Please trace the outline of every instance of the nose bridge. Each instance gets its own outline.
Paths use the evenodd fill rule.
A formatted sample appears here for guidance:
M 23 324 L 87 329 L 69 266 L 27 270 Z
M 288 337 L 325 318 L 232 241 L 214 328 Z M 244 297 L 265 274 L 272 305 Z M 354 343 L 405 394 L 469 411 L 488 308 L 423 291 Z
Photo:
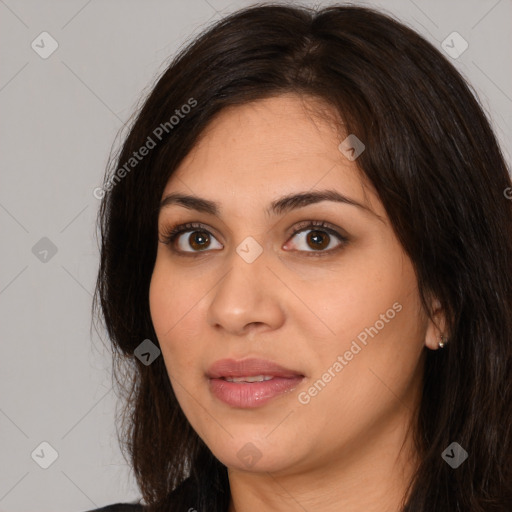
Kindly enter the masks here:
M 282 312 L 277 290 L 269 287 L 269 280 L 272 274 L 267 267 L 269 263 L 269 255 L 257 241 L 249 237 L 241 242 L 232 252 L 228 260 L 229 269 L 225 276 L 220 281 L 211 301 L 208 314 L 208 322 L 213 326 L 219 326 L 233 333 L 242 333 L 248 324 L 266 324 L 274 329 L 282 320 Z

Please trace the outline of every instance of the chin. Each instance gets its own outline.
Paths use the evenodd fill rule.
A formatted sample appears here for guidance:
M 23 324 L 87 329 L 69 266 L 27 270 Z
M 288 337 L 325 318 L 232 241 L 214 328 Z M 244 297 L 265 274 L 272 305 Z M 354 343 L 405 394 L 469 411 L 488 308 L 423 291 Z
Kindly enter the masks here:
M 275 444 L 264 438 L 258 440 L 257 436 L 235 436 L 227 445 L 209 447 L 216 458 L 231 470 L 252 472 L 256 473 L 265 472 L 278 472 L 284 470 L 290 466 L 295 464 L 297 456 L 296 448 L 297 444 L 288 437 L 289 445 L 286 444 L 286 435 L 275 440 L 279 444 Z M 293 460 L 289 455 L 293 454 Z

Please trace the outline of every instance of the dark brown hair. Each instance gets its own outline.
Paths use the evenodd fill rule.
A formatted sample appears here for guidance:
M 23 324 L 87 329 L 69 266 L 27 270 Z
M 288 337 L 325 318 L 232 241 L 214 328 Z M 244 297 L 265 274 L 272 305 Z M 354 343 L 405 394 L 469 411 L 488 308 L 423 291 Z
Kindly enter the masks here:
M 411 484 L 403 512 L 509 512 L 512 502 L 511 464 L 512 430 L 512 203 L 503 193 L 511 184 L 508 168 L 486 115 L 468 83 L 440 51 L 392 16 L 365 7 L 331 6 L 320 10 L 282 5 L 265 5 L 246 8 L 222 19 L 181 51 L 158 79 L 133 122 L 122 146 L 107 169 L 98 221 L 101 237 L 101 256 L 93 313 L 100 307 L 113 350 L 116 379 L 125 389 L 122 439 L 148 510 L 183 510 L 191 504 L 167 503 L 166 498 L 190 474 L 198 484 L 200 510 L 226 510 L 230 495 L 226 467 L 216 459 L 189 424 L 174 395 L 162 356 L 146 367 L 133 353 L 145 338 L 158 345 L 149 310 L 149 286 L 157 250 L 158 205 L 169 178 L 218 112 L 226 107 L 286 93 L 321 99 L 343 118 L 345 132 L 354 134 L 366 145 L 356 164 L 378 192 L 397 237 L 415 266 L 422 303 L 431 319 L 430 298 L 437 297 L 445 311 L 449 342 L 443 350 L 426 352 L 423 392 L 415 438 L 421 462 Z M 454 470 L 440 457 L 443 451 L 455 440 L 470 454 L 461 466 Z M 157 144 L 147 155 L 120 177 L 119 170 L 150 138 Z M 195 102 L 196 107 L 181 110 L 181 106 Z M 169 122 L 177 109 L 183 114 Z

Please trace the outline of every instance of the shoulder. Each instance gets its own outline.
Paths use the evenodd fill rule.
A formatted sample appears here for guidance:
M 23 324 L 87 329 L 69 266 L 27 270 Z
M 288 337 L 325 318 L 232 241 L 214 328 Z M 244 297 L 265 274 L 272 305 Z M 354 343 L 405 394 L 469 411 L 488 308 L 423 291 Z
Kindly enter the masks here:
M 195 501 L 197 497 L 197 487 L 195 482 L 190 476 L 178 486 L 169 496 L 169 500 L 185 500 L 190 503 Z M 120 503 L 108 505 L 101 508 L 89 510 L 85 512 L 146 512 L 144 506 L 138 502 L 133 502 L 131 503 Z

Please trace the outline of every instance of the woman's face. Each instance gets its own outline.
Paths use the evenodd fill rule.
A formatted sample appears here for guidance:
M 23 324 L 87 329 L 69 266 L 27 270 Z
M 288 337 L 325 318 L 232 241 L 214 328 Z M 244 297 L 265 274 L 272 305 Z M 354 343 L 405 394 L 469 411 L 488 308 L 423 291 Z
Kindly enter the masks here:
M 150 306 L 152 319 L 173 389 L 190 424 L 219 460 L 233 470 L 285 472 L 318 467 L 327 470 L 329 464 L 352 461 L 380 440 L 384 451 L 401 444 L 410 414 L 418 402 L 422 373 L 422 357 L 430 324 L 421 308 L 414 269 L 396 238 L 377 194 L 369 187 L 365 192 L 356 164 L 338 148 L 342 141 L 332 126 L 306 111 L 298 96 L 285 95 L 223 110 L 167 183 L 162 199 L 171 194 L 186 195 L 216 204 L 216 209 L 194 201 L 168 201 L 159 214 L 160 241 L 169 228 L 190 222 L 201 226 L 188 227 L 169 244 L 159 243 L 150 289 Z M 254 358 L 263 359 L 287 369 L 278 371 L 266 365 L 242 366 L 219 365 L 215 380 L 210 367 L 219 360 L 228 359 L 237 362 Z M 327 191 L 345 196 L 362 206 L 331 200 L 314 201 L 309 195 Z M 263 382 L 229 382 L 224 378 L 245 375 L 273 377 Z M 304 194 L 304 199 L 282 201 L 286 197 Z M 308 227 L 309 221 L 326 225 Z

